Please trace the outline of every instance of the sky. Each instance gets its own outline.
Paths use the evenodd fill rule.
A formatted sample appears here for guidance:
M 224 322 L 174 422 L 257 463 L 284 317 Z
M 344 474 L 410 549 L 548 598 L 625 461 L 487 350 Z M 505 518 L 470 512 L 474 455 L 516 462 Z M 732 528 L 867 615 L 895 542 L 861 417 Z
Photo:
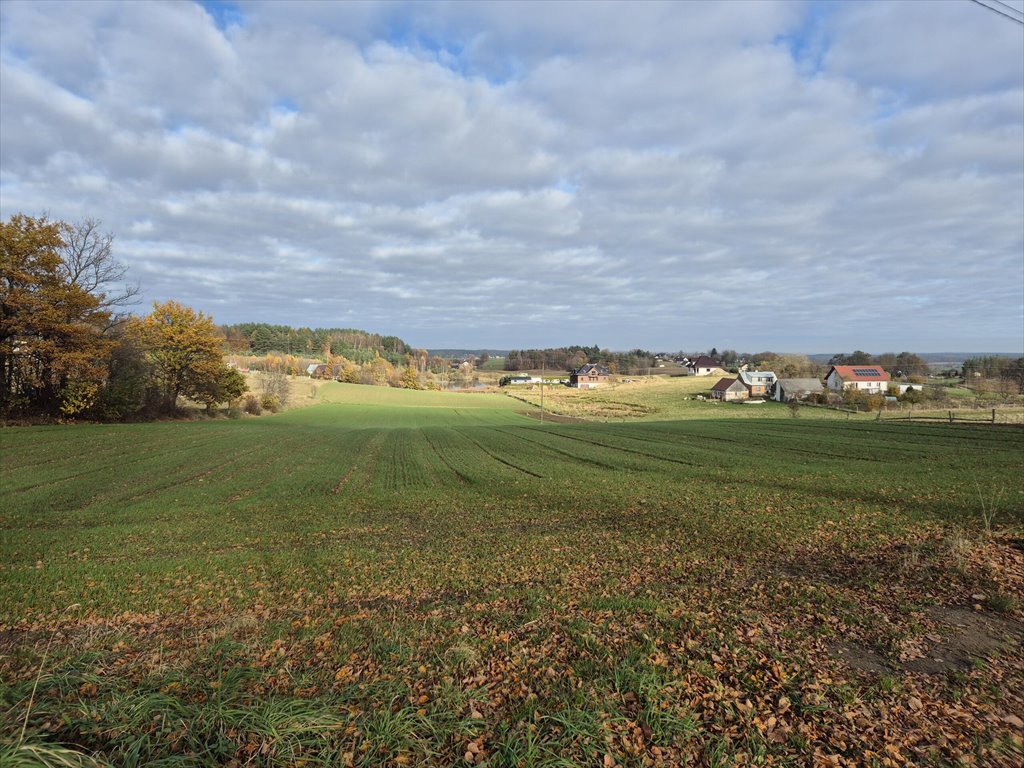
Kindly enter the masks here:
M 416 347 L 523 348 L 578 344 L 665 351 L 725 348 L 815 353 L 847 351 L 1024 351 L 1024 23 L 1024 0 L 848 2 L 609 3 L 107 2 L 4 2 L 0 4 L 0 217 L 23 213 L 71 221 L 95 218 L 115 237 L 115 254 L 141 288 L 140 314 L 154 301 L 176 299 L 227 323 L 258 321 L 310 327 L 350 327 L 399 336 Z

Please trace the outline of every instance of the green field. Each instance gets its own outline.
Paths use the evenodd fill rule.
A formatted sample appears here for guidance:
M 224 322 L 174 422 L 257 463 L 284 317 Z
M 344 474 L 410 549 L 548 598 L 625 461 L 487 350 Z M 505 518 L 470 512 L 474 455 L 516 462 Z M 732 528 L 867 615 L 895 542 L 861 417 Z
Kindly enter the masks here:
M 1017 763 L 1024 671 L 1021 643 L 1024 430 L 1010 426 L 846 422 L 806 408 L 796 420 L 779 407 L 759 417 L 753 406 L 686 408 L 687 418 L 554 424 L 523 416 L 524 403 L 502 395 L 416 392 L 329 383 L 316 393 L 320 404 L 270 417 L 142 424 L 11 428 L 0 431 L 0 745 L 6 760 L 60 743 L 115 765 L 809 765 L 949 765 L 970 759 L 992 765 Z M 957 633 L 965 622 L 974 628 L 974 647 Z

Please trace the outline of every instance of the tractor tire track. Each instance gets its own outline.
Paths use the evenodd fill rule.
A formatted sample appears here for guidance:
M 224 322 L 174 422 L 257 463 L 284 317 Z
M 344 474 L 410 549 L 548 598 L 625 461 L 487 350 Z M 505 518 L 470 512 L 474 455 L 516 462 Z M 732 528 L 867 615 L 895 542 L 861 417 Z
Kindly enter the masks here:
M 450 460 L 442 453 L 434 442 L 430 438 L 429 434 L 424 429 L 423 434 L 426 441 L 434 453 L 438 458 L 454 475 L 463 485 L 472 485 L 473 483 L 468 476 L 464 475 L 460 470 L 456 468 Z
M 497 431 L 528 443 L 542 447 L 546 450 L 561 456 L 567 457 L 577 462 L 590 464 L 600 468 L 621 471 L 623 467 L 609 463 L 571 453 L 570 451 L 560 449 L 538 440 L 534 440 L 507 430 L 499 430 Z
M 472 443 L 484 453 L 497 462 L 527 475 L 540 479 L 544 479 L 544 476 L 533 471 L 517 465 L 497 455 L 489 450 L 480 443 L 461 430 L 455 430 Z
M 599 442 L 571 436 L 557 431 L 544 431 L 544 433 L 557 436 L 567 440 L 576 441 L 591 445 L 641 456 L 671 463 L 692 467 L 699 466 L 696 462 L 657 455 L 621 446 L 611 445 Z M 524 428 L 536 431 L 543 431 L 536 428 Z
M 338 494 L 348 486 L 357 469 L 365 469 L 375 463 L 380 452 L 386 433 L 382 430 L 378 430 L 370 438 L 361 452 L 361 456 L 352 463 L 345 474 L 331 489 L 332 494 Z
M 18 494 L 41 488 L 59 485 L 66 482 L 113 469 L 119 469 L 153 459 L 158 455 L 154 453 L 144 455 L 137 458 L 105 464 L 97 467 L 92 467 L 76 473 L 59 478 L 43 481 L 7 490 L 12 493 Z M 204 442 L 185 445 L 160 454 L 159 458 L 195 450 L 220 442 L 222 438 L 216 438 Z

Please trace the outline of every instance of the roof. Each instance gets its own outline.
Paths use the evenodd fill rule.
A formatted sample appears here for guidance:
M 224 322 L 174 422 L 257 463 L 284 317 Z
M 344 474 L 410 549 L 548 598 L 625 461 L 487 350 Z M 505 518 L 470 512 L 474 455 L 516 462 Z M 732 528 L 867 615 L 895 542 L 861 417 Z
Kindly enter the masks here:
M 738 380 L 733 378 L 722 378 L 712 387 L 712 391 L 726 391 L 738 382 Z
M 695 368 L 718 368 L 722 367 L 720 361 L 714 359 L 710 357 L 702 355 L 696 359 L 691 361 L 690 365 Z
M 572 372 L 576 375 L 587 375 L 610 376 L 610 371 L 606 367 L 595 364 L 588 363 Z
M 879 366 L 875 365 L 833 365 L 826 377 L 834 371 L 845 381 L 889 381 L 891 376 Z
M 815 378 L 786 378 L 777 380 L 776 385 L 790 391 L 817 391 L 822 389 L 822 384 L 820 380 Z
M 773 381 L 777 378 L 773 371 L 742 371 L 739 375 L 740 380 L 745 384 L 749 385 L 762 382 L 766 378 Z

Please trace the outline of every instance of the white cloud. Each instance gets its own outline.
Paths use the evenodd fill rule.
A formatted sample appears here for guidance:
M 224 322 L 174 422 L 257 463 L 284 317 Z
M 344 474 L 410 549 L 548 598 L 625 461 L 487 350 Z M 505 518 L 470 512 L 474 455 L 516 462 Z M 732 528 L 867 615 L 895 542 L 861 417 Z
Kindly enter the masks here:
M 0 6 L 0 208 L 5 217 L 19 210 L 73 219 L 94 215 L 119 236 L 116 247 L 149 298 L 178 297 L 222 321 L 264 320 L 302 325 L 360 325 L 420 344 L 522 346 L 583 342 L 617 347 L 884 348 L 936 349 L 969 340 L 978 349 L 1021 347 L 1024 304 L 1024 49 L 1015 25 L 968 3 L 615 3 L 487 4 L 244 3 L 236 25 L 223 25 L 193 3 L 6 3 Z

